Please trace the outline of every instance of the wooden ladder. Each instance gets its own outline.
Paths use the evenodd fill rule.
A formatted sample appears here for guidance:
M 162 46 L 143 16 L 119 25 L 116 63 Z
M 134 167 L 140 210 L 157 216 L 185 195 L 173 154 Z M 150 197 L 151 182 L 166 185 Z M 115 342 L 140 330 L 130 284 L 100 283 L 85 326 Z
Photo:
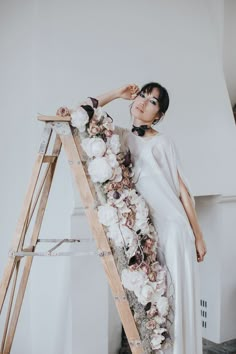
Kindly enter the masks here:
M 77 129 L 70 126 L 70 117 L 48 116 L 40 116 L 37 118 L 45 123 L 45 127 L 36 160 L 33 168 L 32 175 L 23 205 L 9 253 L 9 257 L 3 274 L 3 278 L 0 285 L 0 315 L 11 284 L 11 291 L 9 295 L 9 300 L 0 351 L 0 354 L 6 354 L 10 353 L 22 304 L 33 259 L 38 242 L 40 242 L 39 235 L 58 158 L 62 147 L 64 148 L 70 167 L 80 194 L 81 200 L 94 238 L 96 243 L 98 254 L 102 262 L 115 302 L 118 312 L 126 334 L 132 353 L 137 354 L 144 353 L 140 337 L 124 290 L 122 286 L 120 277 L 104 230 L 98 219 L 97 208 L 97 204 L 95 196 L 95 188 L 89 177 L 82 160 L 80 140 Z M 35 214 L 35 219 L 28 247 L 23 246 L 26 240 L 26 234 L 30 224 L 33 214 Z M 20 261 L 24 258 L 25 262 L 21 277 L 19 273 Z M 48 151 L 50 142 L 53 135 L 54 137 L 53 145 L 51 155 Z M 53 250 L 59 246 L 66 240 L 63 240 L 51 250 Z M 19 285 L 16 292 L 17 277 L 19 276 Z M 43 164 L 47 164 L 45 170 L 42 169 Z

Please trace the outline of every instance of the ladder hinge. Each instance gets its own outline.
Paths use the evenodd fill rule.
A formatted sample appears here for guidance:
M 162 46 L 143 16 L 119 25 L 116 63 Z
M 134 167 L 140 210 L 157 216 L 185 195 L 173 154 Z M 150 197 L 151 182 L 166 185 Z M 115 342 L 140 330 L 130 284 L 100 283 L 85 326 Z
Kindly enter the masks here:
M 116 301 L 128 301 L 126 295 L 122 295 L 118 296 L 120 295 L 115 295 L 114 298 Z
M 74 161 L 72 160 L 68 160 L 69 165 L 73 165 L 74 163 Z M 79 165 L 82 163 L 80 162 L 82 161 L 78 160 L 75 162 Z
M 139 340 L 131 340 L 129 341 L 128 341 L 131 347 L 137 347 L 142 345 L 142 342 Z
M 109 256 L 113 254 L 112 253 L 111 251 L 106 251 L 98 250 L 98 255 L 101 257 Z

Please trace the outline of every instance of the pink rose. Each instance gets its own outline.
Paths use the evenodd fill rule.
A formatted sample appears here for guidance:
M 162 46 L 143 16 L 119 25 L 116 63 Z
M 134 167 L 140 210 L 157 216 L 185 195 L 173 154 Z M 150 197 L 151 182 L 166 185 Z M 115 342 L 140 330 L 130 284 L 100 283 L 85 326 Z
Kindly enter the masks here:
M 96 134 L 100 133 L 100 128 L 97 126 L 93 126 L 93 125 L 89 127 L 88 131 L 90 135 L 98 135 Z
M 105 130 L 105 132 L 104 132 L 106 136 L 107 137 L 111 137 L 113 134 L 114 133 L 110 130 Z
M 157 315 L 158 313 L 157 309 L 153 304 L 150 309 L 146 312 L 147 314 L 147 318 L 151 318 Z
M 57 110 L 56 115 L 63 117 L 70 116 L 70 112 L 68 108 L 66 107 L 61 107 Z
M 155 329 L 157 324 L 155 320 L 152 319 L 150 320 L 146 323 L 146 328 L 151 330 Z
M 133 271 L 137 269 L 138 268 L 138 264 L 136 263 L 134 264 L 133 264 L 130 266 L 129 267 L 130 270 Z
M 149 265 L 145 262 L 143 262 L 140 267 L 147 275 L 149 273 L 150 269 Z

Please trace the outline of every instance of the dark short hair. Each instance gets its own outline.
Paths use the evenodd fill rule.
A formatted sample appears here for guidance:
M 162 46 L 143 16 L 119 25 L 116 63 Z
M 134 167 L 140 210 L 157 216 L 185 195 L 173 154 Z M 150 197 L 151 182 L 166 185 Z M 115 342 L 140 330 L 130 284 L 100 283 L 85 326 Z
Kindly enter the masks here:
M 140 90 L 138 94 L 139 94 L 142 92 L 150 94 L 154 88 L 157 88 L 159 92 L 159 95 L 158 100 L 160 108 L 159 112 L 165 114 L 169 106 L 169 95 L 165 87 L 156 82 L 152 82 L 145 84 Z

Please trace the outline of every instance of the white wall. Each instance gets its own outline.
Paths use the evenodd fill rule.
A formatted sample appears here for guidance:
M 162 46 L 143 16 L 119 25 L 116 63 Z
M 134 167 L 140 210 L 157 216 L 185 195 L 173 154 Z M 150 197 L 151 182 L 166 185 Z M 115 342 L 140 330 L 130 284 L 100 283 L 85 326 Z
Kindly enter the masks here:
M 172 135 L 179 149 L 186 172 L 195 195 L 226 194 L 235 194 L 236 167 L 232 162 L 232 152 L 236 148 L 235 128 L 219 54 L 219 43 L 209 16 L 214 17 L 211 9 L 212 3 L 202 0 L 136 1 L 66 1 L 26 1 L 7 0 L 0 2 L 1 80 L 0 86 L 2 119 L 0 147 L 1 165 L 0 203 L 1 217 L 0 277 L 7 258 L 7 254 L 38 147 L 43 125 L 35 120 L 37 113 L 54 114 L 59 105 L 72 106 L 89 95 L 95 96 L 107 90 L 131 82 L 141 85 L 151 80 L 158 81 L 167 87 L 170 93 L 171 103 L 166 119 L 158 129 Z M 58 353 L 58 346 L 65 346 L 62 337 L 63 327 L 71 322 L 66 312 L 62 324 L 61 305 L 66 303 L 69 270 L 66 259 L 51 259 L 41 258 L 34 261 L 31 276 L 30 301 L 28 305 L 24 328 L 19 329 L 23 339 L 26 328 L 31 328 L 32 353 Z M 69 173 L 64 155 L 59 165 L 52 196 L 42 232 L 43 236 L 63 236 L 70 232 L 70 216 L 73 206 L 73 191 Z M 118 124 L 129 126 L 129 102 L 116 100 L 107 109 Z M 27 342 L 21 342 L 20 335 L 17 342 L 25 345 L 24 354 L 30 353 Z
M 224 28 L 224 49 L 223 47 L 224 70 L 227 86 L 232 106 L 236 103 L 236 72 L 235 68 L 236 58 L 236 49 L 235 45 L 236 29 L 236 23 L 235 19 L 236 15 L 236 2 L 233 0 L 224 0 L 224 11 L 225 15 Z

